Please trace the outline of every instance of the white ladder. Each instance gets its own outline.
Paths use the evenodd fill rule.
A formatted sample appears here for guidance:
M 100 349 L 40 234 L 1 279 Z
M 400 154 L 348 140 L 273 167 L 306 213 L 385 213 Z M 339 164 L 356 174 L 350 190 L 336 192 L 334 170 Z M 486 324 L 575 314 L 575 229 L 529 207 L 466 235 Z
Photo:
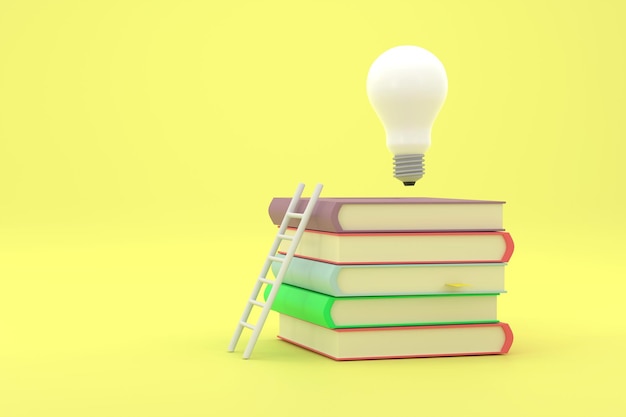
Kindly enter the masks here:
M 307 225 L 312 212 L 320 195 L 323 185 L 318 183 L 302 214 L 295 212 L 304 189 L 304 184 L 299 184 L 284 216 L 273 244 L 251 294 L 247 302 L 227 351 L 233 352 L 244 328 L 252 329 L 253 331 L 243 355 L 244 360 L 250 357 L 283 279 Z M 292 241 L 284 258 L 276 256 L 281 240 L 287 240 Z M 267 279 L 267 275 L 273 262 L 278 262 L 282 263 L 281 267 L 274 280 Z M 257 298 L 264 284 L 271 284 L 272 288 L 265 302 L 258 301 Z M 263 308 L 255 325 L 250 323 L 248 319 L 254 306 Z M 294 235 L 287 235 L 286 232 L 291 219 L 301 219 Z

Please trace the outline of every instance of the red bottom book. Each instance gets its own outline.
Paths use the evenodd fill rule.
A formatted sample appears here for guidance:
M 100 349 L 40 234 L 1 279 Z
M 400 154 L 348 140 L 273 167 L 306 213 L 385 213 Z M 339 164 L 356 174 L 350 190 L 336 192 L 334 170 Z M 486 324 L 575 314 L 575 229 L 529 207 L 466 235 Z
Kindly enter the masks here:
M 513 334 L 508 324 L 502 322 L 482 324 L 443 325 L 330 329 L 280 313 L 279 338 L 285 341 L 335 360 L 359 360 L 450 356 L 489 355 L 508 353 L 513 341 Z

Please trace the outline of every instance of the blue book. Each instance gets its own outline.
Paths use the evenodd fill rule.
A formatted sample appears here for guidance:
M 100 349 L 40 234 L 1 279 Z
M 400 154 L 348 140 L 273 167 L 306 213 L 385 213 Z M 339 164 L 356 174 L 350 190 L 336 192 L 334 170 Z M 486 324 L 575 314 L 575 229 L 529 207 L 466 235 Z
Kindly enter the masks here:
M 287 284 L 336 297 L 363 296 L 449 294 L 459 294 L 504 293 L 504 272 L 506 263 L 433 264 L 395 264 L 339 265 L 301 258 L 294 256 L 282 281 Z M 282 264 L 275 261 L 272 265 L 272 272 L 276 276 Z

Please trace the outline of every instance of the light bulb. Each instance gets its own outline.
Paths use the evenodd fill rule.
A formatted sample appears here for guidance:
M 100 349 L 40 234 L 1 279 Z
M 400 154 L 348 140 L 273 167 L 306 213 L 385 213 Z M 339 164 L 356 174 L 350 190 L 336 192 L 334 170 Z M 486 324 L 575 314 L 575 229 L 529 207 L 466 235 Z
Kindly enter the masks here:
M 447 78 L 445 68 L 435 55 L 425 49 L 415 46 L 397 46 L 382 53 L 370 67 L 367 79 L 367 93 L 371 104 L 385 128 L 387 146 L 394 156 L 394 176 L 408 186 L 414 185 L 424 174 L 424 154 L 431 144 L 431 130 L 435 119 L 446 98 L 447 90 Z

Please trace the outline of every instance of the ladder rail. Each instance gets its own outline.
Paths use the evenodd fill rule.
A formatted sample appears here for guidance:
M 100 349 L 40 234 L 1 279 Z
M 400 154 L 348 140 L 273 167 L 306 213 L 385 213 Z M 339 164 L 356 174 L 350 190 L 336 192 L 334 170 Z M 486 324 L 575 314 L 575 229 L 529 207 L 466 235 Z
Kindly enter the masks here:
M 250 357 L 253 349 L 259 336 L 264 323 L 270 311 L 278 291 L 282 283 L 285 274 L 294 255 L 302 235 L 305 229 L 312 212 L 321 191 L 322 185 L 318 184 L 313 194 L 308 203 L 296 232 L 278 273 L 274 281 L 268 297 L 265 301 L 266 304 L 262 310 L 257 322 L 257 327 L 251 336 L 243 356 L 246 359 Z M 286 229 L 289 222 L 284 220 L 288 217 L 287 214 L 283 220 Z M 287 213 L 292 212 L 288 210 Z
M 260 279 L 261 278 L 265 279 L 272 263 L 270 256 L 274 256 L 280 244 L 280 239 L 275 239 L 263 266 L 258 278 L 247 300 L 256 299 L 264 283 Z M 229 352 L 233 352 L 243 331 L 244 327 L 240 324 L 247 321 L 254 306 L 250 303 L 246 301 L 246 305 L 242 313 L 239 321 L 240 325 L 238 325 L 229 345 L 228 350 Z M 288 207 L 287 212 L 294 209 L 301 196 L 304 189 L 304 184 L 300 183 L 296 189 Z M 281 223 L 279 234 L 284 234 L 286 227 L 282 228 L 284 223 L 289 221 L 286 215 Z
M 278 235 L 284 235 L 288 227 L 290 220 L 289 216 L 286 214 L 293 212 L 296 208 L 299 202 L 303 192 L 304 188 L 304 184 L 300 183 L 297 188 L 289 204 L 285 215 L 283 219 L 279 228 Z M 274 256 L 276 253 L 280 244 L 281 240 L 277 238 L 275 238 L 274 242 L 269 252 L 268 256 Z M 268 272 L 272 262 L 267 259 L 263 268 L 262 275 Z
M 300 240 L 305 230 L 323 187 L 322 183 L 318 184 L 309 200 L 305 209 L 302 213 L 296 213 L 295 210 L 299 204 L 305 184 L 299 184 L 289 205 L 284 216 L 273 244 L 263 266 L 261 273 L 257 279 L 237 326 L 228 348 L 228 352 L 233 352 L 245 327 L 253 330 L 243 355 L 243 359 L 248 359 L 251 355 L 257 340 L 270 311 L 285 274 L 294 255 Z M 264 284 L 269 284 L 270 280 L 266 278 L 273 262 L 277 260 L 276 254 L 282 240 L 287 240 L 291 243 L 284 258 L 275 279 L 271 281 L 272 287 L 258 318 L 254 325 L 247 321 L 254 306 L 262 306 L 256 300 Z M 285 235 L 290 222 L 294 218 L 300 219 L 294 235 Z

